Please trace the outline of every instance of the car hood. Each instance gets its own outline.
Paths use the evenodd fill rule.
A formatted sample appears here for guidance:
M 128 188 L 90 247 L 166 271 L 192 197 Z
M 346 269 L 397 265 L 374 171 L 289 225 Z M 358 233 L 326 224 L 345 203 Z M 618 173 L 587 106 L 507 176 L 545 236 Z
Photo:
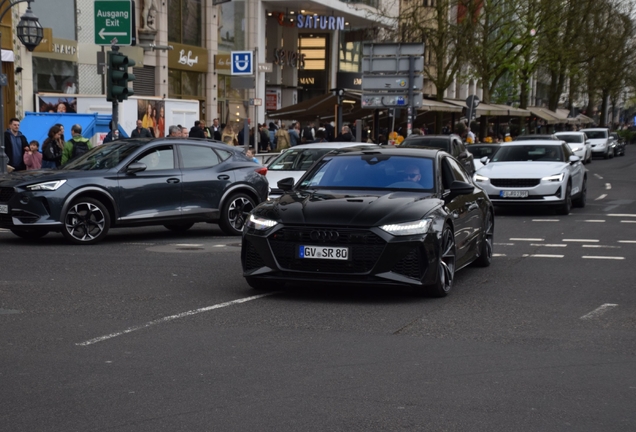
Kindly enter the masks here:
M 15 171 L 10 174 L 0 177 L 0 187 L 13 187 L 32 184 L 42 182 L 66 179 L 67 180 L 75 178 L 82 178 L 98 176 L 104 176 L 107 170 L 80 171 L 68 170 L 35 170 L 33 171 Z
M 598 138 L 596 139 L 589 139 L 590 144 L 595 145 L 602 144 L 606 144 L 604 143 L 608 142 L 608 138 Z
M 559 173 L 563 170 L 566 164 L 563 162 L 492 162 L 479 169 L 478 173 L 483 176 L 490 178 L 540 178 Z
M 372 192 L 319 190 L 321 191 L 293 191 L 283 194 L 280 198 L 262 203 L 253 212 L 256 216 L 288 224 L 354 226 L 375 226 L 390 223 L 406 222 L 420 219 L 436 208 L 442 205 L 443 201 L 431 194 L 407 192 L 393 192 L 386 194 L 376 194 Z

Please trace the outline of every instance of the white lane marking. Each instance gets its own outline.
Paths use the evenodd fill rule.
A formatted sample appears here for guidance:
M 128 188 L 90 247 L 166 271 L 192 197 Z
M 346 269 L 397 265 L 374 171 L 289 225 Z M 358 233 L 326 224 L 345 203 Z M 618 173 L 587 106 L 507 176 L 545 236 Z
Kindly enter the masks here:
M 201 247 L 204 245 L 202 244 L 174 244 L 174 246 L 179 247 Z
M 0 227 L 0 232 L 10 232 L 10 230 L 8 229 L 1 229 Z
M 611 189 L 611 185 L 610 183 L 606 183 L 605 186 L 606 189 L 609 190 Z
M 581 246 L 584 248 L 609 248 L 613 249 L 622 248 L 619 246 L 599 245 L 593 245 L 585 244 Z
M 225 247 L 227 246 L 222 244 L 220 245 L 215 245 L 212 247 L 220 248 Z
M 595 173 L 594 176 L 598 178 L 599 179 L 603 179 L 603 177 Z
M 155 325 L 205 312 L 212 310 L 247 302 L 276 294 L 279 292 L 273 292 L 271 293 L 261 294 L 214 305 L 198 309 L 185 312 L 175 315 L 165 317 L 142 324 L 137 326 L 131 327 L 123 331 L 91 339 L 87 341 L 75 344 L 79 346 L 86 346 L 100 342 L 139 330 Z
M 636 223 L 636 220 L 622 220 L 619 222 L 624 223 Z
M 508 255 L 505 254 L 493 254 L 493 257 L 504 257 Z
M 593 243 L 598 243 L 599 241 L 600 240 L 592 239 L 562 239 L 563 242 L 574 242 Z
M 607 221 L 603 220 L 583 220 L 583 222 L 594 223 L 603 223 Z
M 513 241 L 544 241 L 544 239 L 542 238 L 511 238 L 508 240 Z
M 632 244 L 636 244 L 636 240 L 619 240 L 618 243 Z
M 534 243 L 530 245 L 532 246 L 545 247 L 567 247 L 567 244 L 540 244 Z
M 580 319 L 585 320 L 592 319 L 597 317 L 603 314 L 608 311 L 608 310 L 617 306 L 619 305 L 617 304 L 611 304 L 607 303 L 602 305 L 593 311 L 581 317 L 580 318 Z
M 591 259 L 610 260 L 622 260 L 626 259 L 624 257 L 604 256 L 582 256 L 583 259 Z
M 561 220 L 557 219 L 532 219 L 533 222 L 558 222 Z
M 514 243 L 494 243 L 494 245 L 503 246 L 514 246 Z
M 559 255 L 541 254 L 524 254 L 521 256 L 525 257 L 529 257 L 548 258 L 562 258 L 565 256 L 563 255 Z
M 601 195 L 594 200 L 601 200 L 605 198 L 606 196 L 607 198 L 607 194 L 603 194 Z
M 636 214 L 607 214 L 607 216 L 614 217 L 635 217 L 636 219 Z

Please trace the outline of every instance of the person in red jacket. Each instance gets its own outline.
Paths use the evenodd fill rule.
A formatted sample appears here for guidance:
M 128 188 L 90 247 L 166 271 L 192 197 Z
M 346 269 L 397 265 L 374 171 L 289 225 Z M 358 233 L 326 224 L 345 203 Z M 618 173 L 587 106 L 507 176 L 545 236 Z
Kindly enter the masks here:
M 23 160 L 27 170 L 37 170 L 41 169 L 42 165 L 42 153 L 39 152 L 39 145 L 38 141 L 34 140 L 29 143 L 29 149 L 24 153 Z

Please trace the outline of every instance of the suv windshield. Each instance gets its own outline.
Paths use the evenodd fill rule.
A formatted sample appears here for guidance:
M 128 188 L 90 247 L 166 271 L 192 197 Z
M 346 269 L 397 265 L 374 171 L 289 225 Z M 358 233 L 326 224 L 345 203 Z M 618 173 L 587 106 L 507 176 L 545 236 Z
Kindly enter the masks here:
M 349 189 L 353 188 L 386 189 L 413 189 L 431 191 L 434 186 L 433 160 L 429 158 L 377 155 L 373 154 L 365 155 L 336 156 L 323 159 L 320 166 L 301 182 L 301 188 L 328 188 Z
M 556 136 L 562 140 L 568 143 L 582 143 L 583 141 L 583 136 L 579 134 L 560 134 Z
M 509 146 L 502 146 L 492 159 L 492 162 L 503 162 L 536 161 L 540 162 L 549 161 L 558 161 L 563 162 L 564 160 L 563 152 L 560 145 L 511 145 Z
M 609 137 L 607 131 L 584 131 L 590 140 L 591 139 L 601 139 Z
M 107 144 L 103 144 L 92 149 L 88 152 L 74 160 L 66 164 L 62 169 L 67 170 L 98 170 L 109 169 L 115 167 L 132 153 L 145 143 L 141 141 L 134 141 L 126 140 Z
M 420 147 L 425 147 L 441 149 L 450 153 L 449 150 L 450 140 L 443 138 L 406 138 L 399 146 Z

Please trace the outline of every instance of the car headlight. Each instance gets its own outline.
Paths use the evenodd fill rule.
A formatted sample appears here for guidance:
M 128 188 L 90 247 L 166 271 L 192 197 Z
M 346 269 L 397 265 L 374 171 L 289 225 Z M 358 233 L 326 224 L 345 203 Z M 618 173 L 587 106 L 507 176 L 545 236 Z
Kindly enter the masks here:
M 416 221 L 408 222 L 397 224 L 391 224 L 380 226 L 380 228 L 390 234 L 397 236 L 402 236 L 422 234 L 426 233 L 430 227 L 431 223 L 431 219 L 424 219 Z
M 54 191 L 61 187 L 68 180 L 56 180 L 58 181 L 53 181 L 35 184 L 27 186 L 26 187 L 27 190 L 36 191 Z
M 265 231 L 273 227 L 279 223 L 272 220 L 262 218 L 252 215 L 251 214 L 245 225 L 247 228 L 256 230 L 261 231 Z
M 489 181 L 489 178 L 482 175 L 475 173 L 473 179 L 477 182 L 484 182 Z
M 576 148 L 572 148 L 572 152 L 575 152 L 583 150 L 583 147 L 574 147 Z
M 553 175 L 542 178 L 542 181 L 557 182 L 562 182 L 564 178 L 565 173 L 561 173 L 559 174 Z

